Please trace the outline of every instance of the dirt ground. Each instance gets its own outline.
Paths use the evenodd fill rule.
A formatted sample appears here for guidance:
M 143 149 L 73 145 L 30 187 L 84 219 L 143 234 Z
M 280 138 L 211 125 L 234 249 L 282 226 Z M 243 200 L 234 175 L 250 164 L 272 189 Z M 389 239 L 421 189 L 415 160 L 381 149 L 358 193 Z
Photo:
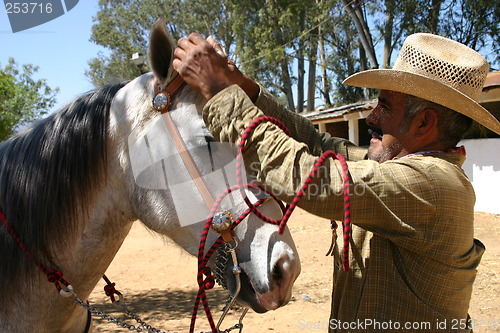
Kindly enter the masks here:
M 196 259 L 188 255 L 176 245 L 148 232 L 140 223 L 136 223 L 109 269 L 106 273 L 124 295 L 129 308 L 154 327 L 166 332 L 188 332 L 192 308 L 197 289 L 196 278 Z M 298 249 L 302 264 L 302 273 L 296 281 L 291 302 L 283 308 L 263 314 L 257 314 L 251 311 L 245 316 L 243 332 L 327 332 L 326 326 L 329 318 L 332 269 L 332 258 L 325 256 L 331 240 L 328 221 L 320 219 L 301 210 L 296 210 L 288 224 Z M 476 320 L 475 332 L 500 332 L 500 216 L 476 212 L 476 237 L 486 245 L 487 250 L 482 260 L 474 287 L 470 310 L 470 316 Z M 94 291 L 89 301 L 99 309 L 121 318 L 102 291 L 102 281 Z M 226 292 L 218 286 L 208 294 L 217 320 L 226 298 Z M 94 332 L 125 332 L 126 330 L 101 319 L 94 319 Z M 222 328 L 227 328 L 238 322 L 239 312 L 233 311 L 224 323 Z M 197 321 L 196 332 L 210 330 L 202 311 L 201 315 Z

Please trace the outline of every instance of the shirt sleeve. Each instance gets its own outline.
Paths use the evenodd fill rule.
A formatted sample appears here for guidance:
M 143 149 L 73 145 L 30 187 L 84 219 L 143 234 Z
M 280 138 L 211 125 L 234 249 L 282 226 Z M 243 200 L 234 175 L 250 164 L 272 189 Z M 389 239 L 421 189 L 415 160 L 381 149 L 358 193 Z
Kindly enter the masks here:
M 236 116 L 236 111 L 242 111 L 242 109 L 234 109 L 235 106 L 249 108 L 255 105 L 259 111 L 255 110 L 255 118 L 252 118 L 253 114 L 248 117 L 244 124 L 248 125 L 251 120 L 255 119 L 260 115 L 266 115 L 275 118 L 284 124 L 290 133 L 292 138 L 306 144 L 310 154 L 317 156 L 328 150 L 341 154 L 348 160 L 352 161 L 365 159 L 367 150 L 359 147 L 355 145 L 346 139 L 342 138 L 333 137 L 328 133 L 320 133 L 308 119 L 296 113 L 290 111 L 277 101 L 275 97 L 262 87 L 260 87 L 260 91 L 257 99 L 254 105 L 251 101 L 246 95 L 238 86 L 234 85 L 221 92 L 217 98 L 214 97 L 211 102 L 215 104 L 223 103 L 228 103 L 224 108 Z M 237 99 L 234 104 L 228 99 Z M 227 140 L 231 142 L 233 138 Z M 221 116 L 220 120 L 225 119 Z M 208 123 L 212 120 L 211 118 Z
M 274 117 L 282 122 L 288 129 L 292 137 L 298 141 L 306 143 L 311 154 L 316 155 L 320 155 L 327 150 L 332 150 L 337 153 L 341 153 L 348 160 L 358 160 L 365 159 L 366 155 L 366 149 L 358 147 L 346 139 L 333 137 L 328 133 L 319 133 L 310 120 L 302 116 L 287 109 L 270 93 L 261 86 L 259 95 L 255 104 L 265 115 Z

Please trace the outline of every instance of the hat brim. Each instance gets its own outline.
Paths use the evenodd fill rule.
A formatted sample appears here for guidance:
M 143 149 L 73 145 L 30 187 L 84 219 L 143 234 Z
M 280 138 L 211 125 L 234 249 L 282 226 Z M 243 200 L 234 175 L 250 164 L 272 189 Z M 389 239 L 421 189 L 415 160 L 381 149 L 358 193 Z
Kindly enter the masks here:
M 373 69 L 357 73 L 350 76 L 342 82 L 343 84 L 360 87 L 395 91 L 419 97 L 449 108 L 465 115 L 483 125 L 498 134 L 500 134 L 500 122 L 487 110 L 478 103 L 459 91 L 441 82 L 425 76 L 405 71 L 393 69 Z

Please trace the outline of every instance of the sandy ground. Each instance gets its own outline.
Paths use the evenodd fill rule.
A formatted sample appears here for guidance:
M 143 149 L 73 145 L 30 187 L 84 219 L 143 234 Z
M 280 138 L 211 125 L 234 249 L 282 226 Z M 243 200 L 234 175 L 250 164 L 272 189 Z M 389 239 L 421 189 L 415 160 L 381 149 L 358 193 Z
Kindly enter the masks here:
M 129 308 L 154 327 L 166 332 L 188 332 L 192 308 L 197 289 L 196 278 L 196 259 L 188 255 L 176 245 L 148 232 L 140 223 L 136 223 L 112 264 L 106 273 L 124 295 Z M 298 249 L 302 264 L 302 272 L 295 284 L 292 300 L 287 306 L 264 314 L 257 314 L 250 311 L 244 319 L 244 332 L 328 332 L 324 327 L 328 321 L 330 306 L 332 263 L 331 257 L 325 257 L 331 238 L 328 221 L 320 219 L 301 210 L 296 210 L 288 224 Z M 500 332 L 500 216 L 476 212 L 476 236 L 488 247 L 479 268 L 470 308 L 470 316 L 476 320 L 476 332 Z M 104 295 L 101 282 L 91 295 L 90 302 L 99 309 L 122 318 Z M 208 294 L 215 318 L 219 318 L 227 294 L 221 287 L 217 287 Z M 95 319 L 94 332 L 125 332 L 126 330 L 101 319 Z M 196 332 L 210 330 L 203 313 L 197 321 Z M 222 328 L 228 328 L 237 322 L 239 313 L 233 310 Z

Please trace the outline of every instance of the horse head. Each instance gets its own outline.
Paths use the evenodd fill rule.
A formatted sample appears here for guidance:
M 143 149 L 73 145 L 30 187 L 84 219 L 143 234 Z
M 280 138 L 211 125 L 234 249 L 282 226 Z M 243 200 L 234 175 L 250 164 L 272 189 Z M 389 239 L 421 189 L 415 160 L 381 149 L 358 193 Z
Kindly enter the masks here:
M 172 66 L 174 43 L 163 21 L 158 21 L 151 30 L 149 56 L 152 72 L 140 76 L 118 91 L 111 106 L 110 123 L 112 136 L 118 147 L 116 153 L 127 184 L 128 191 L 135 214 L 147 227 L 172 239 L 193 255 L 197 255 L 200 236 L 207 216 L 210 210 L 188 172 L 173 142 L 174 138 L 165 125 L 163 115 L 152 107 L 155 92 L 168 86 L 177 75 Z M 251 214 L 234 229 L 234 238 L 237 243 L 236 254 L 241 270 L 241 290 L 236 300 L 260 313 L 275 309 L 287 303 L 290 299 L 292 286 L 300 271 L 298 254 L 288 229 L 280 236 L 277 226 L 263 222 L 255 214 Z M 169 114 L 191 155 L 214 199 L 229 186 L 235 184 L 234 164 L 235 150 L 227 144 L 216 142 L 206 128 L 201 115 L 205 100 L 187 85 L 182 85 L 172 98 Z M 224 199 L 222 206 L 236 217 L 248 208 L 237 190 Z M 223 283 L 230 293 L 235 293 L 236 281 L 231 265 L 222 268 L 218 266 Z M 280 206 L 272 200 L 267 200 L 258 209 L 276 220 L 282 217 Z M 211 231 L 208 236 L 208 246 L 213 244 L 220 235 Z M 213 270 L 216 263 L 212 259 L 209 263 Z

